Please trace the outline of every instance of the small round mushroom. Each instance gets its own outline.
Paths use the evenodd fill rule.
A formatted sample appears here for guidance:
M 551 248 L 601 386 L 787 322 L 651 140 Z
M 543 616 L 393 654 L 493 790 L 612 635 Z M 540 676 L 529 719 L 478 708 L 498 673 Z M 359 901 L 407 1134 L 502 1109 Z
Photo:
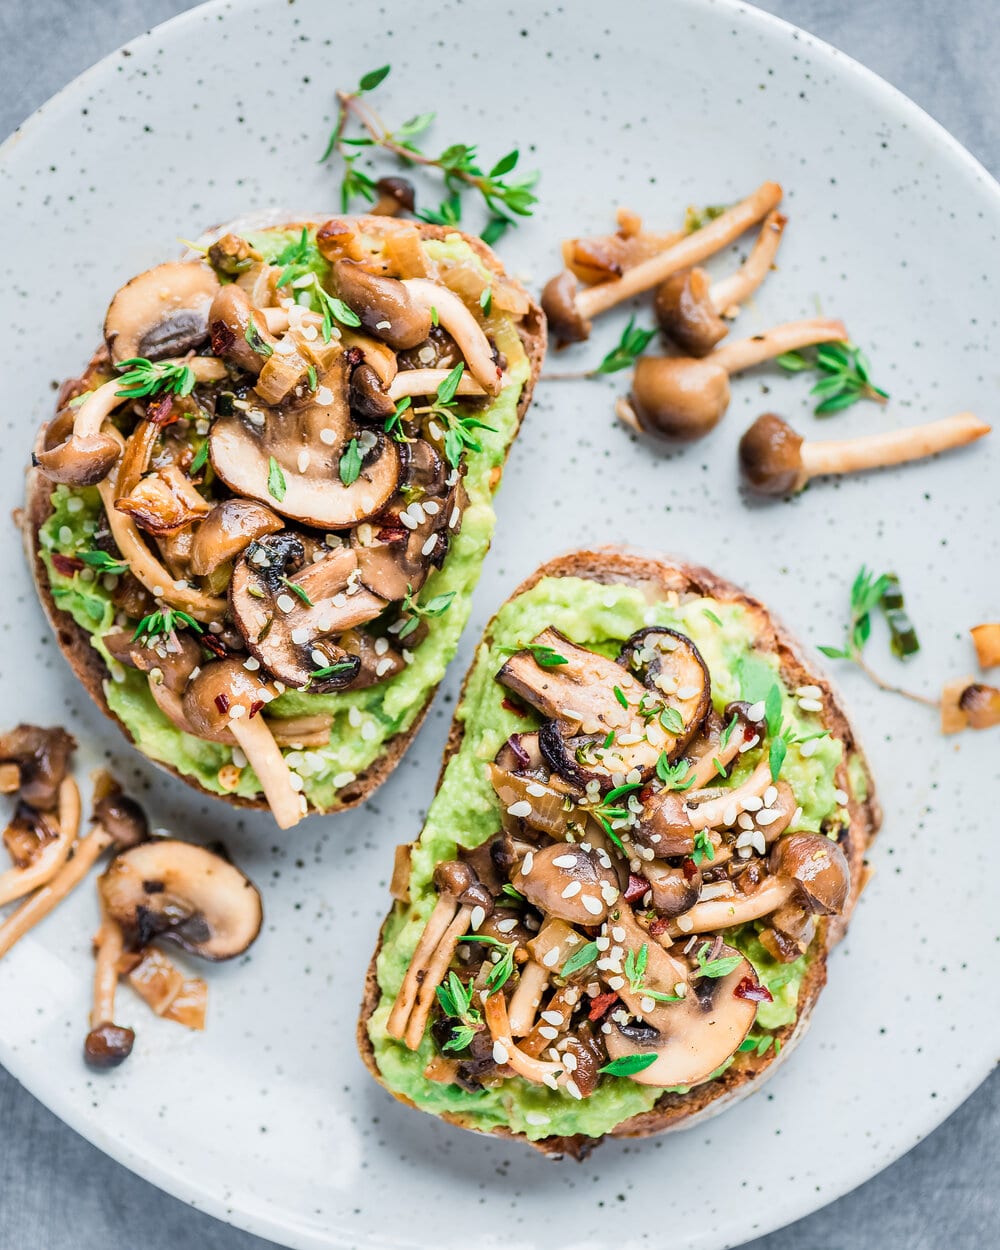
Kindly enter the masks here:
M 413 212 L 415 205 L 415 193 L 412 183 L 402 177 L 388 176 L 376 180 L 375 189 L 379 196 L 370 210 L 371 214 L 394 217 L 403 212 Z
M 730 374 L 758 365 L 788 351 L 815 344 L 846 340 L 847 334 L 842 322 L 820 318 L 781 325 L 764 334 L 729 344 L 700 359 L 689 357 L 642 357 L 637 361 L 629 400 L 620 399 L 615 410 L 623 422 L 637 431 L 657 435 L 671 442 L 688 443 L 704 437 L 718 424 L 730 403 Z
M 16 765 L 18 772 L 18 788 L 21 800 L 33 807 L 46 812 L 55 809 L 59 802 L 61 784 L 66 776 L 70 758 L 76 747 L 75 739 L 60 727 L 44 728 L 22 722 L 13 729 L 0 734 L 0 762 Z
M 850 869 L 846 858 L 837 843 L 824 835 L 812 833 L 793 833 L 781 837 L 776 843 L 770 855 L 770 870 L 777 876 L 797 882 L 799 893 L 811 911 L 822 914 L 838 914 L 843 911 L 850 889 Z
M 333 280 L 340 297 L 361 320 L 361 325 L 367 332 L 396 350 L 414 347 L 426 339 L 433 327 L 430 309 L 413 299 L 406 284 L 400 280 L 370 273 L 363 265 L 347 259 L 335 261 L 333 268 Z
M 851 439 L 807 442 L 780 417 L 771 412 L 758 418 L 742 436 L 739 446 L 739 460 L 745 482 L 756 492 L 768 495 L 786 495 L 801 491 L 812 477 L 842 474 L 919 460 L 972 442 L 991 432 L 991 427 L 970 413 L 964 412 L 935 422 Z
M 111 301 L 104 323 L 104 336 L 114 364 L 139 357 L 155 361 L 196 350 L 208 340 L 208 315 L 213 299 L 220 289 L 218 277 L 212 268 L 201 260 L 167 262 L 139 274 L 119 289 Z
M 84 1045 L 84 1058 L 89 1066 L 100 1069 L 115 1067 L 128 1058 L 134 1045 L 135 1035 L 133 1029 L 120 1027 L 114 1023 L 116 993 L 119 975 L 119 964 L 124 952 L 124 935 L 121 927 L 107 912 L 99 885 L 98 892 L 101 910 L 101 924 L 95 939 L 95 964 L 93 998 L 89 1032 Z
M 104 1023 L 91 1030 L 86 1039 L 84 1049 L 85 1062 L 91 1067 L 97 1069 L 110 1069 L 118 1066 L 128 1058 L 134 1046 L 135 1034 L 131 1028 L 122 1027 L 109 1023 Z
M 664 282 L 672 274 L 700 263 L 723 248 L 778 206 L 782 195 L 781 187 L 773 183 L 764 183 L 748 198 L 728 209 L 714 220 L 651 257 L 625 270 L 620 277 L 579 290 L 575 276 L 568 270 L 551 280 L 544 288 L 541 301 L 552 331 L 560 342 L 577 342 L 589 337 L 592 317 Z
M 572 924 L 591 926 L 602 923 L 608 915 L 609 906 L 618 898 L 618 879 L 613 867 L 602 865 L 596 852 L 587 850 L 580 844 L 554 843 L 534 852 L 519 864 L 512 877 L 512 885 L 544 913 Z
M 191 954 L 212 961 L 230 960 L 246 951 L 260 932 L 263 914 L 260 894 L 251 881 L 229 861 L 204 847 L 173 839 L 154 839 L 116 855 L 100 879 L 99 888 L 108 916 L 121 926 L 129 945 L 138 949 L 155 940 L 170 941 Z
M 260 674 L 248 671 L 238 659 L 230 658 L 205 665 L 188 685 L 183 698 L 183 712 L 199 737 L 216 741 L 228 731 L 236 740 L 257 776 L 279 829 L 290 828 L 300 821 L 304 813 L 305 801 L 293 785 L 290 770 L 261 711 L 277 692 Z
M 662 331 L 688 356 L 699 357 L 708 354 L 729 331 L 725 318 L 762 283 L 770 269 L 787 219 L 777 211 L 772 211 L 764 220 L 757 240 L 748 258 L 738 270 L 723 281 L 713 284 L 704 269 L 696 268 L 674 274 L 658 288 L 654 306 L 657 321 Z

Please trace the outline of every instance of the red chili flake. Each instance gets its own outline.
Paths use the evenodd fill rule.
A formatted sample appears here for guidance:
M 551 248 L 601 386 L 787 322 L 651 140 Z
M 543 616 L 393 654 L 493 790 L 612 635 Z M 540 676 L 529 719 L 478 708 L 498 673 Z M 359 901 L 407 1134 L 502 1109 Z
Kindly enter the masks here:
M 65 576 L 71 576 L 84 567 L 84 562 L 76 557 L 71 557 L 57 552 L 53 552 L 51 557 L 53 566 L 57 572 Z
M 235 342 L 235 334 L 223 320 L 217 320 L 210 326 L 210 335 L 212 350 L 215 355 L 221 356 L 226 354 Z
M 228 710 L 230 705 L 229 697 L 224 692 L 216 695 L 214 701 L 218 710 L 221 714 L 225 714 Z
M 684 859 L 681 866 L 685 880 L 692 880 L 698 871 L 698 867 L 690 857 Z
M 361 364 L 365 359 L 363 351 L 355 345 L 348 348 L 344 355 L 348 366 L 353 368 Z
M 173 394 L 167 394 L 149 404 L 146 411 L 147 420 L 161 428 L 178 421 L 179 413 L 173 411 L 174 407 L 174 398 Z
M 502 707 L 514 714 L 523 717 L 527 716 L 527 712 L 524 707 L 508 697 L 505 697 L 502 701 Z
M 391 543 L 405 540 L 408 536 L 408 532 L 405 528 L 399 527 L 386 526 L 378 530 L 376 536 L 379 541 L 387 543 Z
M 265 705 L 264 701 L 253 701 L 250 706 L 248 715 L 248 719 L 251 719 L 262 710 Z
M 658 917 L 649 924 L 648 931 L 651 937 L 658 937 L 664 933 L 669 928 L 670 920 L 666 917 Z
M 605 1015 L 607 1012 L 618 999 L 618 994 L 614 992 L 606 992 L 595 997 L 592 1001 L 588 1015 L 588 1019 L 592 1022 L 595 1022 Z
M 225 658 L 228 654 L 227 648 L 223 642 L 212 634 L 206 633 L 201 636 L 200 641 L 206 648 L 219 658 Z
M 753 1002 L 773 1002 L 773 997 L 766 987 L 756 982 L 750 977 L 744 977 L 735 988 L 734 995 L 739 998 Z
M 640 875 L 630 872 L 629 877 L 628 884 L 623 896 L 625 901 L 630 903 L 643 897 L 649 889 L 650 885 L 647 879 Z

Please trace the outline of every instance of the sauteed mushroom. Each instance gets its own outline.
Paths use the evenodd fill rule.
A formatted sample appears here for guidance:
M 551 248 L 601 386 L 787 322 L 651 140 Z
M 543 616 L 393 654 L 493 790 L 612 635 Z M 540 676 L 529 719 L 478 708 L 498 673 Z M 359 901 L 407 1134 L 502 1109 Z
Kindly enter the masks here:
M 523 860 L 512 877 L 512 884 L 545 914 L 576 924 L 587 926 L 602 923 L 619 894 L 617 875 L 605 853 L 606 864 L 601 862 L 600 854 L 584 846 L 555 843 L 533 853 L 530 860 Z
M 45 728 L 23 723 L 0 735 L 0 762 L 17 766 L 17 788 L 23 801 L 35 808 L 45 811 L 55 808 L 60 800 L 60 788 L 67 771 L 70 757 L 76 746 L 75 740 L 61 727 Z
M 220 287 L 215 271 L 204 262 L 191 260 L 165 263 L 139 274 L 119 289 L 111 301 L 104 323 L 104 335 L 113 363 L 139 358 L 156 361 L 169 357 L 181 356 L 202 346 L 209 338 L 208 324 L 209 310 Z
M 60 870 L 67 860 L 78 832 L 80 816 L 80 798 L 77 786 L 72 777 L 66 777 L 60 782 L 58 813 L 54 820 L 52 814 L 43 813 L 21 800 L 15 812 L 14 819 L 5 831 L 3 840 L 14 861 L 14 866 L 0 874 L 0 906 L 21 898 L 49 882 Z
M 231 497 L 217 504 L 198 526 L 194 536 L 190 556 L 191 571 L 197 576 L 205 576 L 215 571 L 219 566 L 235 559 L 255 540 L 276 532 L 283 527 L 283 522 L 271 509 L 255 501 Z

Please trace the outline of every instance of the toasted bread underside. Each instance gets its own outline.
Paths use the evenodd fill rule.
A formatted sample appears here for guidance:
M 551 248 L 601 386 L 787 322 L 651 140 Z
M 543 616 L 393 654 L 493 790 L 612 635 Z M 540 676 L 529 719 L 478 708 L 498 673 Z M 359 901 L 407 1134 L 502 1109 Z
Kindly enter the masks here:
M 705 568 L 647 556 L 630 550 L 608 547 L 566 554 L 543 565 L 513 592 L 514 599 L 547 577 L 574 577 L 605 584 L 625 583 L 648 591 L 653 597 L 702 595 L 743 606 L 754 625 L 758 649 L 778 656 L 782 679 L 791 690 L 808 683 L 821 689 L 826 729 L 844 744 L 844 756 L 837 775 L 838 784 L 849 796 L 849 823 L 839 843 L 851 868 L 851 892 L 842 915 L 821 918 L 810 952 L 810 962 L 800 989 L 796 1020 L 773 1032 L 781 1044 L 780 1052 L 773 1046 L 765 1056 L 747 1055 L 719 1077 L 682 1094 L 664 1093 L 650 1111 L 626 1119 L 609 1134 L 616 1137 L 643 1137 L 692 1126 L 711 1117 L 753 1091 L 782 1062 L 805 1033 L 813 1007 L 825 983 L 828 954 L 844 934 L 866 878 L 865 854 L 881 823 L 881 814 L 867 762 L 846 716 L 825 675 L 810 666 L 791 634 L 760 602 Z M 384 926 L 367 973 L 357 1036 L 360 1054 L 373 1076 L 385 1087 L 368 1031 L 368 1022 L 381 998 L 376 966 L 384 935 Z M 534 1140 L 500 1127 L 491 1134 L 520 1140 L 549 1156 L 584 1158 L 603 1138 L 584 1135 L 546 1137 Z M 867 782 L 865 798 L 854 795 L 845 766 L 853 756 L 861 762 Z M 456 719 L 451 727 L 438 784 L 448 763 L 461 746 L 465 728 Z M 447 1113 L 440 1118 L 463 1128 L 481 1131 L 464 1116 Z M 389 1089 L 399 1101 L 414 1105 L 407 1097 Z
M 91 644 L 90 635 L 66 612 L 58 608 L 52 596 L 46 568 L 39 551 L 39 532 L 51 514 L 52 483 L 36 468 L 27 469 L 25 505 L 19 517 L 27 558 L 41 602 L 61 649 L 75 676 L 104 713 L 115 721 L 128 739 L 135 742 L 125 725 L 108 706 L 103 685 L 109 674 L 102 657 Z M 516 286 L 529 300 L 529 311 L 517 327 L 529 364 L 530 374 L 520 394 L 517 410 L 517 426 L 507 449 L 508 454 L 532 397 L 545 355 L 547 337 L 544 313 L 523 288 L 506 273 L 494 252 L 476 237 L 462 234 L 462 238 L 477 254 L 487 268 Z M 392 773 L 421 726 L 437 691 L 433 687 L 410 727 L 387 740 L 378 759 L 340 791 L 334 813 L 352 808 L 366 800 Z M 197 790 L 240 807 L 267 809 L 267 803 L 262 794 L 255 798 L 220 794 L 205 789 L 196 779 L 161 761 L 152 761 Z M 414 222 L 424 240 L 443 239 L 462 232 L 421 222 Z M 381 219 L 369 216 L 354 217 L 362 230 L 378 230 Z M 324 220 L 323 215 L 287 222 L 289 229 Z M 99 351 L 89 367 L 105 358 Z M 44 425 L 37 438 L 40 444 L 46 431 Z M 494 495 L 500 481 L 500 474 L 493 484 Z

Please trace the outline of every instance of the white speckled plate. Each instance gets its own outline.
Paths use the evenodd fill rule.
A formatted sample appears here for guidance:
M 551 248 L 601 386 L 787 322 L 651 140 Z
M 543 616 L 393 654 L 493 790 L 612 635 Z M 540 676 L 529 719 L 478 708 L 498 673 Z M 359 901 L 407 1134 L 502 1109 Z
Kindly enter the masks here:
M 539 560 L 581 543 L 628 540 L 707 563 L 760 595 L 811 644 L 839 639 L 848 585 L 860 561 L 899 571 L 925 646 L 905 677 L 925 689 L 973 667 L 966 627 L 998 615 L 1000 437 L 930 466 L 815 487 L 791 504 L 747 507 L 736 494 L 735 442 L 763 406 L 775 406 L 809 433 L 847 434 L 972 408 L 990 416 L 997 396 L 998 189 L 981 168 L 917 108 L 851 61 L 781 22 L 730 2 L 643 0 L 613 25 L 607 4 L 331 4 L 326 0 L 255 0 L 196 9 L 141 38 L 76 81 L 31 119 L 0 154 L 1 282 L 7 310 L 2 511 L 17 505 L 31 434 L 52 405 L 52 383 L 86 362 L 114 287 L 208 224 L 271 205 L 337 204 L 335 172 L 318 164 L 336 87 L 389 60 L 395 71 L 379 94 L 390 119 L 436 107 L 439 140 L 478 140 L 489 157 L 518 144 L 543 172 L 540 213 L 502 245 L 510 267 L 539 283 L 557 265 L 559 236 L 607 228 L 619 202 L 666 226 L 690 203 L 728 202 L 768 177 L 784 182 L 791 220 L 778 271 L 740 324 L 746 332 L 817 309 L 843 317 L 895 399 L 888 411 L 866 404 L 823 424 L 812 418 L 804 381 L 761 370 L 737 382 L 729 418 L 711 439 L 680 455 L 664 456 L 626 436 L 610 414 L 617 384 L 541 386 L 499 496 L 500 530 L 476 598 L 473 623 L 425 730 L 393 778 L 363 810 L 278 835 L 263 816 L 244 817 L 147 768 L 75 686 L 45 627 L 11 529 L 0 549 L 5 596 L 0 700 L 5 716 L 66 723 L 81 738 L 85 765 L 107 758 L 146 798 L 157 823 L 226 840 L 265 893 L 267 926 L 248 960 L 211 971 L 211 1026 L 202 1037 L 156 1021 L 122 991 L 140 1039 L 131 1062 L 111 1077 L 88 1074 L 79 1057 L 87 1012 L 95 899 L 88 887 L 0 965 L 0 1060 L 46 1104 L 102 1148 L 162 1187 L 223 1218 L 296 1247 L 461 1247 L 469 1244 L 562 1250 L 669 1243 L 718 1249 L 805 1214 L 868 1177 L 928 1133 L 991 1069 L 1000 1039 L 1000 908 L 985 798 L 998 781 L 997 733 L 941 741 L 930 715 L 872 690 L 855 671 L 837 673 L 880 780 L 886 819 L 869 888 L 801 1049 L 766 1089 L 704 1128 L 643 1144 L 605 1144 L 586 1164 L 548 1164 L 509 1144 L 467 1136 L 392 1102 L 364 1073 L 352 1040 L 362 977 L 384 908 L 393 844 L 417 832 L 464 667 L 490 611 Z M 597 359 L 620 330 L 611 318 L 573 359 Z M 872 657 L 884 670 L 895 664 L 878 641 Z

